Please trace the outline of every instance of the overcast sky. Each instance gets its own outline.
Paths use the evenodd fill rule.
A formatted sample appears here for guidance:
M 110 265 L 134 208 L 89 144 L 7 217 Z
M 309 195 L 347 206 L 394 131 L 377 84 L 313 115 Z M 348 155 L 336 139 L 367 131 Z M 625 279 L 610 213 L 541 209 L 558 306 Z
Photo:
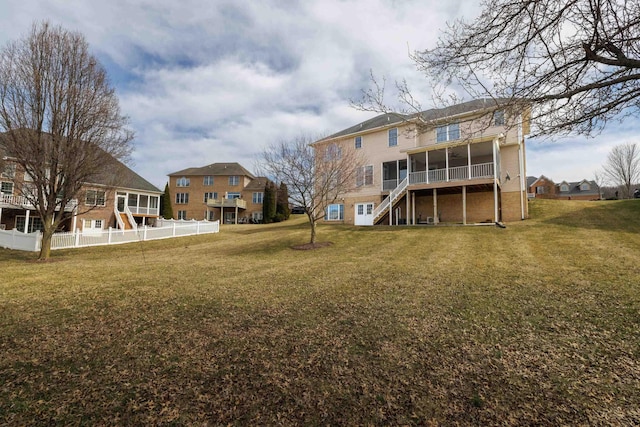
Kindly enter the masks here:
M 0 46 L 25 34 L 35 20 L 45 20 L 85 34 L 92 50 L 105 67 L 118 94 L 123 113 L 129 116 L 136 135 L 131 165 L 134 170 L 162 190 L 168 174 L 189 167 L 197 167 L 216 162 L 238 162 L 253 171 L 258 154 L 265 145 L 304 134 L 313 136 L 334 133 L 376 115 L 354 110 L 348 101 L 359 98 L 362 89 L 369 87 L 370 71 L 391 81 L 406 79 L 415 94 L 419 94 L 425 108 L 430 108 L 428 87 L 408 56 L 408 52 L 432 47 L 441 28 L 458 17 L 473 18 L 479 11 L 476 0 L 356 0 L 352 1 L 226 0 L 0 0 Z M 537 176 L 542 174 L 558 182 L 591 179 L 614 144 L 634 141 L 639 127 L 627 121 L 624 125 L 610 126 L 603 134 L 592 139 L 562 139 L 554 141 L 527 140 L 527 174 Z

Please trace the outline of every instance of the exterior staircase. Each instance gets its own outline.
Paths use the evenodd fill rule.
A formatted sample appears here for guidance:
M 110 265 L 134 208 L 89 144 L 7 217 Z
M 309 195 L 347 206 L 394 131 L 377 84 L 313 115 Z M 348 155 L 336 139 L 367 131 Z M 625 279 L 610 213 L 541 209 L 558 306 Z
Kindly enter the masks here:
M 401 198 L 408 185 L 408 177 L 399 183 L 397 187 L 393 190 L 390 193 L 373 211 L 373 223 L 376 224 L 393 206 L 398 199 Z

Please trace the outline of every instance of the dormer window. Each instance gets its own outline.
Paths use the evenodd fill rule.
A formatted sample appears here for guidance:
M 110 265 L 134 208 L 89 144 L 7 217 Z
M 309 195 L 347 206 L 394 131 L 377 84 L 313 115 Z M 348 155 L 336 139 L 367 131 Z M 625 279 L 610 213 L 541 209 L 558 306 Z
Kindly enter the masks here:
M 580 186 L 580 190 L 583 191 L 589 191 L 590 189 L 590 185 L 587 183 L 582 183 Z
M 177 179 L 176 184 L 177 187 L 188 187 L 190 184 L 190 179 L 185 177 L 182 177 Z
M 569 186 L 566 184 L 561 184 L 560 189 L 561 192 L 568 192 L 569 190 Z
M 444 142 L 456 140 L 460 139 L 460 132 L 459 123 L 453 123 L 447 125 L 436 127 L 436 142 L 441 143 L 439 142 Z

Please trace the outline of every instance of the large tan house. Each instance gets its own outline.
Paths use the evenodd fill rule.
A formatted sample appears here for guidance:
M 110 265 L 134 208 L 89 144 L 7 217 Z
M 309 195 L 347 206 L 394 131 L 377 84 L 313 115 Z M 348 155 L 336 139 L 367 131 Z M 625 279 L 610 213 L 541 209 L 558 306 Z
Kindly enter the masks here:
M 513 112 L 497 108 L 494 100 L 475 100 L 450 107 L 422 112 L 420 121 L 414 116 L 400 116 L 396 114 L 383 114 L 313 143 L 319 160 L 329 150 L 354 149 L 360 151 L 365 161 L 354 190 L 344 194 L 335 204 L 327 206 L 325 220 L 358 225 L 388 224 L 489 223 L 520 220 L 528 217 L 525 152 L 525 136 L 529 131 L 528 110 Z
M 169 185 L 172 207 L 174 215 L 177 219 L 220 220 L 224 223 L 233 223 L 255 221 L 262 221 L 264 189 L 267 181 L 265 177 L 256 177 L 238 163 L 214 163 L 201 167 L 192 167 L 169 174 Z
M 84 183 L 78 197 L 64 208 L 67 214 L 58 231 L 80 230 L 85 234 L 93 232 L 97 233 L 110 228 L 123 229 L 133 229 L 140 225 L 152 225 L 159 216 L 160 197 L 162 192 L 128 167 L 114 159 L 109 168 L 109 173 L 89 183 Z M 10 230 L 15 229 L 25 233 L 29 233 L 43 229 L 42 221 L 33 205 L 23 193 L 31 190 L 33 185 L 29 176 L 10 158 L 4 157 L 4 167 L 0 174 L 0 229 Z

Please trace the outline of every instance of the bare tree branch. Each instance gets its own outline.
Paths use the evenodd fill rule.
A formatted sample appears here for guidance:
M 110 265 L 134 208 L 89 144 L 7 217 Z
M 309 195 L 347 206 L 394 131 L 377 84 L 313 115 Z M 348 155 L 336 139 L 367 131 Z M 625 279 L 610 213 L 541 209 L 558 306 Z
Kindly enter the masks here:
M 49 258 L 51 236 L 63 219 L 64 209 L 70 201 L 78 196 L 84 183 L 97 182 L 99 177 L 115 176 L 116 159 L 121 160 L 128 158 L 133 134 L 127 127 L 128 121 L 121 113 L 114 90 L 110 85 L 105 70 L 91 53 L 83 35 L 44 23 L 33 25 L 31 32 L 23 38 L 9 43 L 0 51 L 0 130 L 5 132 L 0 140 L 0 146 L 8 157 L 17 164 L 30 180 L 19 191 L 34 205 L 43 223 L 43 240 L 40 259 Z

